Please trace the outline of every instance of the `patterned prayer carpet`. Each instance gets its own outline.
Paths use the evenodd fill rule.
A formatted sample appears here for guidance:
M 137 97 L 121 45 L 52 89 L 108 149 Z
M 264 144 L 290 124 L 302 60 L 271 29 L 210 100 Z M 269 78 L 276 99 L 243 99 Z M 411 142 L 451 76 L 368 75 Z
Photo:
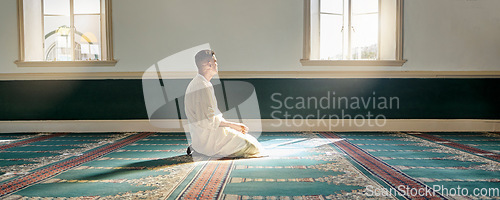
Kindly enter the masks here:
M 267 150 L 268 157 L 248 159 L 232 159 L 197 161 L 186 155 L 187 141 L 184 133 L 34 133 L 0 134 L 0 199 L 286 199 L 499 199 L 500 178 L 500 135 L 496 133 L 397 133 L 363 132 L 350 133 L 332 132 L 295 133 L 287 132 L 265 132 L 258 139 Z

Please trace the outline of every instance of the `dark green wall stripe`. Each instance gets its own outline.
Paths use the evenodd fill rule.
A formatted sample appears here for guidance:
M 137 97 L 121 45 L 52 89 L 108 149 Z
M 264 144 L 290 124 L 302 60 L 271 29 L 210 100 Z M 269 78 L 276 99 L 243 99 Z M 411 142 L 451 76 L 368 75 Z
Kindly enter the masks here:
M 242 79 L 237 81 L 244 81 L 254 85 L 259 101 L 261 115 L 263 119 L 270 119 L 272 112 L 281 111 L 281 115 L 275 113 L 276 116 L 282 116 L 286 110 L 291 116 L 298 115 L 304 116 L 318 113 L 316 108 L 300 109 L 274 109 L 270 107 L 280 105 L 270 97 L 275 93 L 281 93 L 280 99 L 276 96 L 281 102 L 286 97 L 294 97 L 288 102 L 294 105 L 298 102 L 295 97 L 315 97 L 319 99 L 334 91 L 336 98 L 345 97 L 349 99 L 356 98 L 386 98 L 395 97 L 399 98 L 399 108 L 381 109 L 371 107 L 366 109 L 343 109 L 344 114 L 355 115 L 360 114 L 365 115 L 369 112 L 376 115 L 381 114 L 390 119 L 500 119 L 500 107 L 497 95 L 500 91 L 500 79 L 392 79 L 386 78 L 368 79 Z M 0 81 L 0 120 L 108 120 L 131 119 L 148 119 L 142 89 L 142 80 L 47 80 L 45 81 Z M 321 109 L 321 114 L 337 115 L 341 116 L 342 109 L 337 108 Z M 190 80 L 174 80 L 165 82 L 165 84 L 173 84 L 180 87 L 185 87 Z M 170 118 L 177 118 L 177 108 L 174 113 L 164 115 Z M 216 93 L 219 101 L 224 99 L 223 94 Z M 228 79 L 225 81 L 234 81 L 238 79 Z M 181 107 L 181 115 L 185 116 Z M 182 98 L 178 101 L 183 104 Z M 223 105 L 219 108 L 225 109 Z

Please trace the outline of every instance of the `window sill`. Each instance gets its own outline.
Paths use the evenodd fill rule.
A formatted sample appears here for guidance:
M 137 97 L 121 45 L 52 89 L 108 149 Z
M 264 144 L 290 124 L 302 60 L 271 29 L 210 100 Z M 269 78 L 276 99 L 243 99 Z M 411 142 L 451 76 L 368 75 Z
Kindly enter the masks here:
M 401 67 L 408 60 L 315 60 L 301 59 L 300 61 L 303 67 L 304 66 L 386 66 Z
M 115 66 L 118 61 L 116 60 L 107 60 L 105 61 L 15 61 L 14 63 L 19 67 L 101 67 L 99 66 L 104 67 Z

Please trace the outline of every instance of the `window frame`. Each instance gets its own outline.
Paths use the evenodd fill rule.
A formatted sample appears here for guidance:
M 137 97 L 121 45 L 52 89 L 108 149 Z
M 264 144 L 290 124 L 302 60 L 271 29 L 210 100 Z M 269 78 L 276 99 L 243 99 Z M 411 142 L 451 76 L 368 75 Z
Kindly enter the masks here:
M 303 49 L 303 56 L 300 61 L 303 66 L 390 66 L 401 67 L 407 60 L 403 59 L 403 0 L 396 0 L 396 5 L 397 9 L 396 14 L 396 60 L 314 60 L 310 59 L 311 57 L 311 0 L 304 0 L 304 18 Z
M 19 44 L 18 59 L 14 63 L 19 67 L 81 67 L 104 66 L 115 66 L 118 61 L 114 59 L 113 49 L 113 45 L 112 14 L 112 0 L 104 0 L 105 8 L 100 9 L 106 13 L 100 22 L 105 21 L 105 26 L 106 30 L 104 35 L 105 39 L 102 41 L 105 45 L 105 49 L 101 53 L 106 55 L 106 60 L 82 61 L 25 61 L 25 50 L 24 27 L 24 6 L 23 0 L 17 0 L 18 14 L 18 22 Z

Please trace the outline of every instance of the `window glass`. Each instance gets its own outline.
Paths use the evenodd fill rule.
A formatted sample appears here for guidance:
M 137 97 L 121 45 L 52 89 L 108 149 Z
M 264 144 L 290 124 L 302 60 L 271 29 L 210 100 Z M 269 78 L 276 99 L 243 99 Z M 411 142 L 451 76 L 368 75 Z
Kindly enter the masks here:
M 402 42 L 402 26 L 403 0 L 307 0 L 305 3 L 305 30 L 303 58 L 300 62 L 305 66 L 392 66 L 401 66 L 407 61 L 403 59 L 402 53 L 403 47 Z
M 351 58 L 355 60 L 360 59 L 378 59 L 378 26 L 378 14 L 376 13 L 374 14 L 361 14 L 352 16 L 351 53 Z
M 343 55 L 342 49 L 343 43 L 342 29 L 343 17 L 339 15 L 330 15 L 326 14 L 321 16 L 320 23 L 320 59 L 324 60 L 333 59 L 342 59 Z
M 70 28 L 70 16 L 45 16 L 44 19 L 44 56 L 45 60 L 50 61 L 72 61 L 72 54 L 71 52 L 72 46 L 71 42 L 72 40 L 71 36 L 72 32 Z
M 44 4 L 43 3 L 44 13 L 46 15 L 64 15 L 69 16 L 70 14 L 70 0 L 43 0 Z
M 107 46 L 111 39 L 108 34 L 106 21 L 111 17 L 105 15 L 106 12 L 104 8 L 111 0 L 22 0 L 22 18 L 23 28 L 20 36 L 23 40 L 20 50 L 20 63 L 28 61 L 103 61 L 112 60 L 112 48 Z
M 354 14 L 373 13 L 378 12 L 379 9 L 378 8 L 379 1 L 377 0 L 351 0 L 352 13 Z
M 77 14 L 98 14 L 101 12 L 100 5 L 100 0 L 74 0 L 74 13 Z
M 329 13 L 342 14 L 343 12 L 343 1 L 345 0 L 320 0 L 320 8 L 322 13 Z
M 320 0 L 320 5 L 319 42 L 319 59 L 324 60 L 374 60 L 379 58 L 379 1 L 375 0 Z M 347 13 L 345 14 L 335 14 L 337 13 Z
M 75 19 L 75 27 L 76 31 L 75 38 L 75 43 L 78 47 L 75 47 L 76 56 L 75 60 L 101 60 L 101 53 L 100 28 L 100 15 L 76 15 L 74 21 Z

